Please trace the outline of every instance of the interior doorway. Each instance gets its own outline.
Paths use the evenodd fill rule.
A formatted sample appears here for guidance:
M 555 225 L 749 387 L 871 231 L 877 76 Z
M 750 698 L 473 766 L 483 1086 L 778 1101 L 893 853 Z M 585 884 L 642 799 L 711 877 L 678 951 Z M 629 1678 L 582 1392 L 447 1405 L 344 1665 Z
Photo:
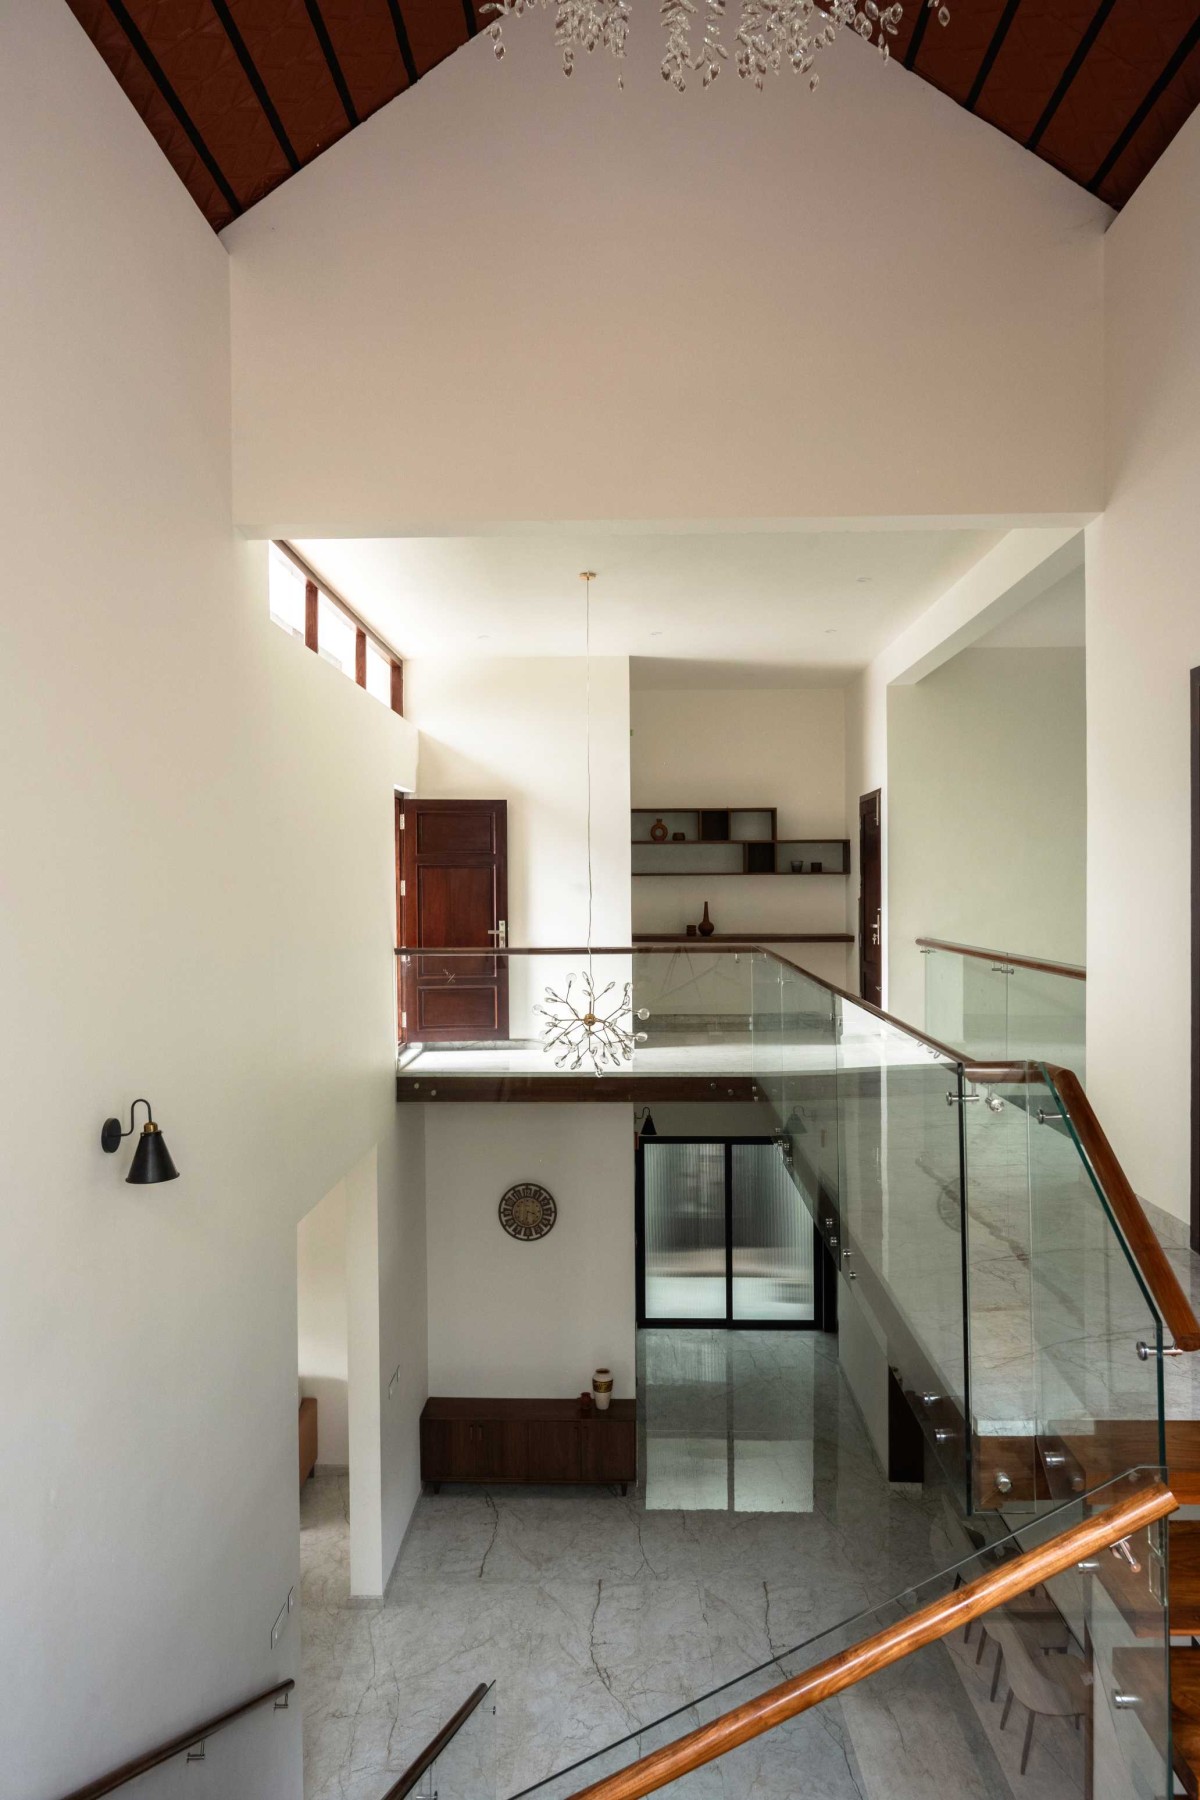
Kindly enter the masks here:
M 785 1166 L 780 1145 L 766 1136 L 716 1139 L 653 1137 L 638 1142 L 636 1182 L 636 1281 L 638 1326 L 817 1329 L 822 1327 L 816 1234 L 810 1215 Z
M 397 795 L 396 808 L 398 933 L 400 947 L 425 949 L 480 947 L 480 956 L 401 955 L 398 959 L 398 1021 L 400 1042 L 472 1042 L 506 1040 L 509 1035 L 508 958 L 494 954 L 507 946 L 507 803 L 503 800 L 426 800 Z
M 860 881 L 858 911 L 859 988 L 860 996 L 876 1007 L 882 1006 L 882 966 L 883 962 L 881 813 L 881 788 L 859 797 L 859 869 Z

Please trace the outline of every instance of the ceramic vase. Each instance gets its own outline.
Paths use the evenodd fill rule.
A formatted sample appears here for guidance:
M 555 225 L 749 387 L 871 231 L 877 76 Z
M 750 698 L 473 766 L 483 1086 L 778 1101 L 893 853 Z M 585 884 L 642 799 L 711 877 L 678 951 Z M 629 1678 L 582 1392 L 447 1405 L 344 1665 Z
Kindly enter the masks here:
M 661 818 L 657 818 L 650 829 L 649 836 L 653 842 L 665 842 L 668 836 L 668 828 Z
M 697 928 L 699 936 L 710 937 L 715 933 L 715 926 L 710 917 L 708 901 L 704 902 L 703 916 Z
M 592 1388 L 594 1403 L 598 1411 L 607 1411 L 612 1396 L 613 1380 L 611 1369 L 599 1368 L 594 1371 L 592 1382 Z

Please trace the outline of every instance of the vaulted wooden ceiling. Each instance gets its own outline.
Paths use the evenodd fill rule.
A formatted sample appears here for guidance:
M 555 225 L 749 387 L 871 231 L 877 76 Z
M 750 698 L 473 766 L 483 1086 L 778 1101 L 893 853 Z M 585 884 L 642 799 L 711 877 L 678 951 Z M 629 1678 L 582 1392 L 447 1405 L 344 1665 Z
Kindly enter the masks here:
M 210 223 L 219 230 L 480 30 L 479 0 L 67 0 Z M 923 0 L 908 0 L 894 53 L 914 72 L 1117 208 L 1128 199 L 1200 100 L 1200 0 L 952 0 L 952 23 L 943 29 Z M 798 88 L 797 103 L 836 104 L 836 92 L 827 86 L 813 103 Z

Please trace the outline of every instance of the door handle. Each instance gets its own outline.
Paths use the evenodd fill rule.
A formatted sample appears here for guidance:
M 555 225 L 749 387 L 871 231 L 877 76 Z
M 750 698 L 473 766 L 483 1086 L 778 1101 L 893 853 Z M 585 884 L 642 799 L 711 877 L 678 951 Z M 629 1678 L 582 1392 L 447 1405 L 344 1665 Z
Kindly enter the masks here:
M 877 911 L 875 919 L 871 927 L 871 942 L 874 947 L 879 947 L 881 940 L 881 911 Z
M 486 934 L 497 939 L 496 949 L 503 949 L 507 947 L 507 923 L 506 919 L 500 919 L 496 928 L 489 928 Z

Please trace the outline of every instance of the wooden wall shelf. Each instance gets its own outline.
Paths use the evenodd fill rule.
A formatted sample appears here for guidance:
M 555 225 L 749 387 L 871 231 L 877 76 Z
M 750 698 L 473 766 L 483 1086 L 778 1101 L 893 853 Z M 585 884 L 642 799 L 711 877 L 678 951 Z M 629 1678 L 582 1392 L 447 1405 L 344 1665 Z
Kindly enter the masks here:
M 700 949 L 707 944 L 736 944 L 749 948 L 768 943 L 852 943 L 856 940 L 851 933 L 811 933 L 797 932 L 728 934 L 714 933 L 706 937 L 676 933 L 661 934 L 633 933 L 633 944 L 677 944 Z
M 779 836 L 775 807 L 737 808 L 633 808 L 631 816 L 632 873 L 635 878 L 760 876 L 849 875 L 850 847 L 848 838 Z M 659 825 L 666 830 L 666 838 L 650 835 Z

